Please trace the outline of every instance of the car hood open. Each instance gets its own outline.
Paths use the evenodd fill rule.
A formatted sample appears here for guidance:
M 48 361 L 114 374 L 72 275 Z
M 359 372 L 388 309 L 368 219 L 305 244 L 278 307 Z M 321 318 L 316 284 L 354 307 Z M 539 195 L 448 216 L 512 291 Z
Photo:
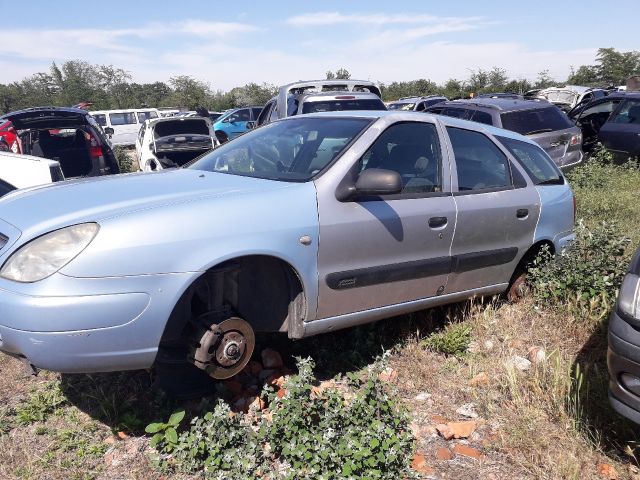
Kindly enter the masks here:
M 22 190 L 10 194 L 0 199 L 0 218 L 12 224 L 29 236 L 34 235 L 72 224 L 94 221 L 135 212 L 143 209 L 167 207 L 173 204 L 220 196 L 239 195 L 244 193 L 285 188 L 291 184 L 283 182 L 187 169 L 178 169 L 151 173 L 127 174 L 61 182 L 53 185 Z

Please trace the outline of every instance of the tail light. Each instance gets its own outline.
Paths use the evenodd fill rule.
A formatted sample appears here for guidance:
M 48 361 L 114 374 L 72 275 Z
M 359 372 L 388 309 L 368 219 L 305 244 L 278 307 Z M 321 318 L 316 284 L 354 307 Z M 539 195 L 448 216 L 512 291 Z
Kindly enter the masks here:
M 103 151 L 101 143 L 98 140 L 94 135 L 90 134 L 89 133 L 90 139 L 90 157 L 93 159 L 102 159 L 103 155 Z
M 572 136 L 570 142 L 570 146 L 581 145 L 582 143 L 582 135 L 581 133 Z

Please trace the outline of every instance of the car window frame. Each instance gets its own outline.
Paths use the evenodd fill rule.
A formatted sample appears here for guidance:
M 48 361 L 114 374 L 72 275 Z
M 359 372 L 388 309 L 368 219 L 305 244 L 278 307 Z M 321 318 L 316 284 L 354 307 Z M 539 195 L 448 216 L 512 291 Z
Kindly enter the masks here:
M 373 140 L 364 150 L 363 154 L 356 159 L 347 174 L 342 180 L 337 189 L 341 190 L 346 182 L 353 182 L 354 186 L 361 171 L 358 167 L 364 155 L 366 155 L 380 137 L 389 129 L 400 124 L 404 124 L 411 123 L 433 125 L 440 147 L 440 159 L 441 163 L 439 173 L 442 192 L 424 192 L 402 193 L 385 195 L 367 196 L 356 196 L 345 201 L 358 203 L 379 201 L 406 200 L 414 199 L 443 197 L 452 196 L 451 185 L 445 185 L 445 167 L 449 168 L 449 163 L 446 150 L 441 131 L 437 122 L 412 120 L 402 120 L 386 126 Z
M 612 112 L 605 123 L 613 124 L 618 125 L 629 125 L 640 126 L 640 122 L 636 123 L 629 123 L 615 122 L 615 118 L 619 116 L 625 105 L 634 103 L 640 105 L 640 98 L 623 98 L 621 102 L 618 105 Z
M 455 191 L 452 183 L 451 188 L 453 196 L 457 196 L 472 195 L 506 191 L 519 189 L 528 187 L 530 181 L 529 177 L 518 170 L 518 176 L 522 177 L 525 181 L 525 185 L 516 185 L 516 176 L 513 171 L 514 165 L 510 152 L 491 136 L 484 132 L 479 130 L 452 125 L 445 125 L 444 129 L 446 136 L 447 145 L 449 149 L 450 155 L 449 161 L 451 166 L 451 171 L 452 177 L 455 171 Z M 493 187 L 475 190 L 459 190 L 457 162 L 455 154 L 448 130 L 450 128 L 472 132 L 482 135 L 495 146 L 500 153 L 504 156 L 508 169 L 508 176 L 509 184 L 501 187 Z
M 7 190 L 4 194 L 0 195 L 0 199 L 1 198 L 18 189 L 16 187 L 0 178 L 0 188 L 3 188 Z

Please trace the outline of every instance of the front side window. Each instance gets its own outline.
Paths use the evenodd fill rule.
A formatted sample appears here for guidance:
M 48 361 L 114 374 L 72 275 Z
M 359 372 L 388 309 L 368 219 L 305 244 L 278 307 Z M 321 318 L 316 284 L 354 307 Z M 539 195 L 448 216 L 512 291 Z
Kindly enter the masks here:
M 493 125 L 493 121 L 492 117 L 489 113 L 478 110 L 473 113 L 473 115 L 470 120 L 477 122 L 489 125 Z
M 484 134 L 474 131 L 450 127 L 446 127 L 452 145 L 456 166 L 459 191 L 479 191 L 493 189 L 507 188 L 511 186 L 510 172 L 507 158 L 493 142 Z
M 505 146 L 524 168 L 535 185 L 554 184 L 564 184 L 564 178 L 554 163 L 548 156 L 539 146 L 518 140 L 506 137 L 498 136 L 497 139 Z
M 393 125 L 383 132 L 363 156 L 361 160 L 361 171 L 374 168 L 396 171 L 401 175 L 403 187 L 401 194 L 442 192 L 441 171 L 442 158 L 440 144 L 435 126 L 429 123 L 415 122 L 407 122 Z
M 312 113 L 318 112 L 341 111 L 364 110 L 387 110 L 383 102 L 379 99 L 337 99 L 333 100 L 304 102 L 301 113 Z
M 106 119 L 106 115 L 104 114 L 97 114 L 95 115 L 91 115 L 94 119 L 99 126 L 104 127 L 107 125 Z
M 471 118 L 472 111 L 462 108 L 458 108 L 446 107 L 442 112 L 443 115 L 456 118 L 465 119 Z
M 136 116 L 134 112 L 119 112 L 117 113 L 110 113 L 109 116 L 110 122 L 112 126 L 135 124 L 137 123 Z
M 307 181 L 323 170 L 370 124 L 371 120 L 358 118 L 294 118 L 289 120 L 272 123 L 251 131 L 217 148 L 187 167 L 192 169 L 284 181 Z
M 620 100 L 613 100 L 600 103 L 584 110 L 580 116 L 581 121 L 586 117 L 596 114 L 607 114 L 607 118 L 619 103 Z
M 231 123 L 238 122 L 243 122 L 250 121 L 250 110 L 248 109 L 243 109 L 233 113 L 228 117 L 228 121 Z
M 633 124 L 640 124 L 640 101 L 635 100 L 632 100 L 625 102 L 620 110 L 612 120 L 614 123 Z
M 540 108 L 506 112 L 501 114 L 502 127 L 509 130 L 525 135 L 561 130 L 570 128 L 574 126 L 565 113 L 555 106 Z

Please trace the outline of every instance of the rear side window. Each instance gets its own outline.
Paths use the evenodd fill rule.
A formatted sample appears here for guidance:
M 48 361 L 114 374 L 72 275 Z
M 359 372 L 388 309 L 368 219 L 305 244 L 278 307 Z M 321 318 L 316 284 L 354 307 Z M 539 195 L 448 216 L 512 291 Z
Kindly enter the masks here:
M 507 188 L 511 186 L 511 177 L 507 158 L 497 146 L 487 137 L 481 133 L 474 131 L 451 127 L 447 127 L 454 154 L 458 179 L 458 191 L 479 191 L 493 189 Z
M 629 101 L 624 104 L 620 110 L 612 120 L 612 122 L 616 123 L 631 124 L 640 124 L 640 101 Z
M 9 184 L 2 180 L 0 180 L 0 197 L 1 197 L 5 195 L 11 191 L 15 190 L 15 188 Z
M 489 125 L 493 125 L 493 121 L 492 117 L 489 113 L 477 110 L 473 114 L 473 115 L 470 120 L 477 122 Z
M 471 115 L 472 112 L 470 110 L 462 108 L 458 108 L 446 107 L 442 112 L 443 115 L 462 119 L 468 119 Z
M 145 120 L 149 119 L 158 118 L 157 112 L 153 111 L 149 111 L 147 112 L 137 112 L 139 123 L 143 123 Z
M 335 99 L 337 100 L 332 100 L 309 102 L 304 102 L 302 109 L 302 113 L 309 113 L 335 111 L 368 110 L 386 110 L 386 108 L 381 100 L 377 99 L 353 99 L 345 100 Z
M 90 115 L 93 117 L 97 124 L 101 126 L 101 127 L 105 127 L 107 124 L 106 119 L 106 115 L 104 114 L 98 114 L 96 115 Z
M 567 129 L 575 126 L 563 112 L 558 108 L 554 106 L 541 108 L 506 112 L 501 114 L 502 127 L 509 130 L 525 135 Z
M 137 123 L 136 116 L 134 112 L 120 112 L 118 113 L 110 113 L 109 116 L 110 122 L 112 126 L 135 124 Z
M 552 184 L 564 184 L 564 179 L 557 167 L 542 149 L 536 145 L 521 141 L 505 137 L 498 136 L 497 139 L 505 146 L 524 168 L 535 185 Z

